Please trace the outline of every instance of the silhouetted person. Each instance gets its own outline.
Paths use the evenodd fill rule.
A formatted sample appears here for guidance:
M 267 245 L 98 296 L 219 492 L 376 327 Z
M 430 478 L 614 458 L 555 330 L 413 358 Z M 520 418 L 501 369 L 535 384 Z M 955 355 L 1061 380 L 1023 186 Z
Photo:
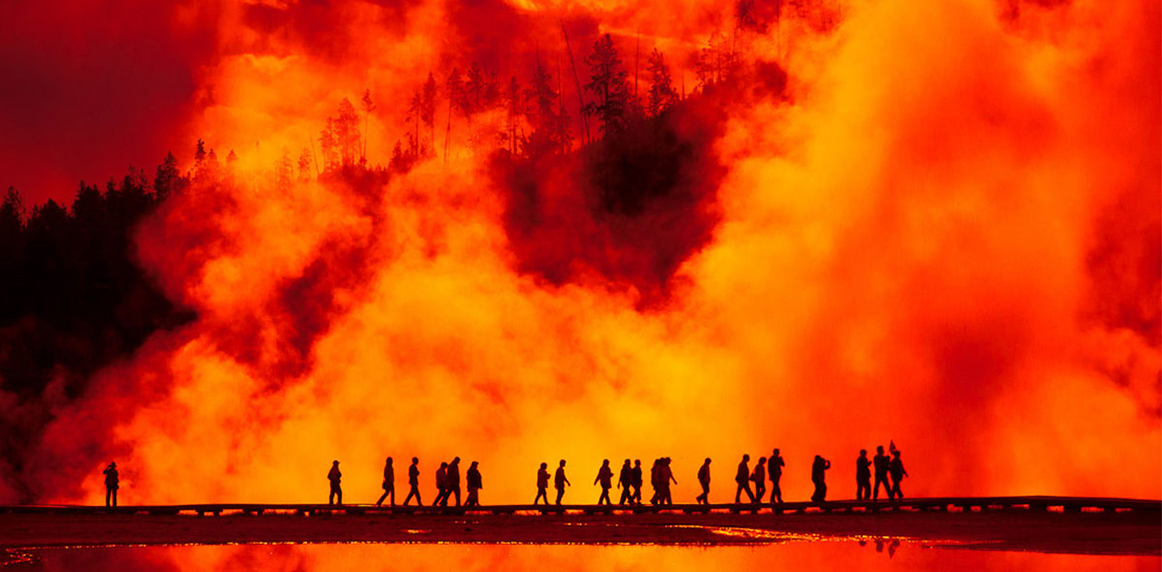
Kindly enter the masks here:
M 432 506 L 446 506 L 446 496 L 448 492 L 447 487 L 447 468 L 448 464 L 445 462 L 441 462 L 435 476 L 438 495 L 432 504 Z
M 566 460 L 560 460 L 558 468 L 556 470 L 554 477 L 554 484 L 557 492 L 555 504 L 560 506 L 566 485 L 571 487 L 571 483 L 566 477 L 564 468 L 566 464 Z
M 750 485 L 749 455 L 744 454 L 742 460 L 739 465 L 735 478 L 737 485 L 735 503 L 740 503 L 741 493 L 745 491 L 749 499 L 749 502 L 754 502 L 754 496 L 751 490 Z
M 672 459 L 668 457 L 664 457 L 661 461 L 661 465 L 659 470 L 660 474 L 661 496 L 660 503 L 668 505 L 673 504 L 670 484 L 678 484 L 673 474 L 671 466 Z
M 418 506 L 422 506 L 422 502 L 419 489 L 419 476 L 420 472 L 418 468 L 418 458 L 414 456 L 408 470 L 409 493 L 402 505 L 407 506 L 409 501 L 414 497 Z
M 391 498 L 390 505 L 395 507 L 394 482 L 394 476 L 393 461 L 392 457 L 386 457 L 385 466 L 383 472 L 383 480 L 382 487 L 384 491 L 382 495 L 377 502 L 377 506 L 381 506 L 390 493 Z
M 446 486 L 447 492 L 444 497 L 442 505 L 447 506 L 449 498 L 455 494 L 456 502 L 455 506 L 460 506 L 461 500 L 460 471 L 459 472 L 460 458 L 456 456 L 448 466 L 446 473 Z
M 342 505 L 342 492 L 340 484 L 341 477 L 341 473 L 339 469 L 339 461 L 335 460 L 328 474 L 328 478 L 330 483 L 330 487 L 329 504 L 336 504 L 336 496 L 337 498 L 337 504 Z
M 755 486 L 754 503 L 761 503 L 765 492 L 766 474 L 765 465 L 767 460 L 761 456 L 756 464 L 755 468 L 752 474 L 752 480 Z
M 619 505 L 625 505 L 627 502 L 633 505 L 633 496 L 631 492 L 633 477 L 633 471 L 630 459 L 626 459 L 622 467 L 619 472 L 619 476 L 617 486 L 622 490 L 619 502 Z
M 889 458 L 885 455 L 883 446 L 877 446 L 877 453 L 873 459 L 875 475 L 875 482 L 873 490 L 873 499 L 878 501 L 878 495 L 882 484 L 884 491 L 888 496 L 889 500 L 891 499 L 892 489 L 888 481 Z
M 697 474 L 697 478 L 702 490 L 702 494 L 696 497 L 696 504 L 709 504 L 708 497 L 711 478 L 710 471 L 711 458 L 706 458 L 703 464 Z
M 595 485 L 599 483 L 602 489 L 602 492 L 597 503 L 599 506 L 603 504 L 611 504 L 609 492 L 612 487 L 612 480 L 613 472 L 609 465 L 609 460 L 605 459 L 597 474 L 594 483 Z
M 660 470 L 661 458 L 657 458 L 653 463 L 650 470 L 651 478 L 651 487 L 653 491 L 651 498 L 651 504 L 654 505 L 658 504 L 661 494 L 661 484 Z
M 815 490 L 812 496 L 812 501 L 820 503 L 825 501 L 827 488 L 825 482 L 825 471 L 830 468 L 830 462 L 816 454 L 812 469 L 812 481 L 815 486 Z
M 893 497 L 897 500 L 902 500 L 902 492 L 900 486 L 903 479 L 908 476 L 901 459 L 901 451 L 897 449 L 892 452 L 893 458 L 891 459 L 889 471 L 893 482 L 892 489 L 889 498 Z
M 774 448 L 771 456 L 768 460 L 768 472 L 771 483 L 771 493 L 770 502 L 774 504 L 783 502 L 780 483 L 785 463 L 778 448 Z
M 871 469 L 870 471 L 871 461 L 867 458 L 867 449 L 861 449 L 860 454 L 856 461 L 857 500 L 870 500 L 871 496 Z
M 466 481 L 468 493 L 466 502 L 466 506 L 479 506 L 478 491 L 483 488 L 482 483 L 482 477 L 478 467 L 478 462 L 473 461 L 466 473 Z
M 637 505 L 641 505 L 642 499 L 641 489 L 643 485 L 643 473 L 640 459 L 635 459 L 634 466 L 632 472 L 632 485 L 634 489 L 633 500 Z
M 106 507 L 117 507 L 117 492 L 119 488 L 119 475 L 115 462 L 111 462 L 103 471 L 106 490 Z
M 538 500 L 543 498 L 546 505 L 548 505 L 547 491 L 550 476 L 547 470 L 547 463 L 542 462 L 537 474 L 537 484 L 538 492 L 533 504 L 536 505 Z

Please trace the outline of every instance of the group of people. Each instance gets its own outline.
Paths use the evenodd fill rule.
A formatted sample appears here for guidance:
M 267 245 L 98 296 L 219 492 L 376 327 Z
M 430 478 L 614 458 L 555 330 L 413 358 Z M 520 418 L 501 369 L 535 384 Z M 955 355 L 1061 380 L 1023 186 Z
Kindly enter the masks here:
M 785 462 L 779 451 L 776 447 L 769 458 L 759 457 L 753 472 L 749 468 L 750 455 L 744 454 L 736 472 L 735 481 L 737 485 L 735 503 L 741 503 L 741 496 L 744 492 L 753 504 L 761 503 L 766 491 L 765 484 L 769 474 L 771 486 L 770 503 L 783 503 L 780 484 Z M 710 459 L 706 459 L 703 468 L 706 474 L 704 483 L 701 471 L 699 475 L 699 479 L 703 489 L 703 494 L 699 496 L 699 503 L 708 503 L 709 481 L 709 469 Z M 753 493 L 750 486 L 751 482 L 755 484 Z
M 436 486 L 438 494 L 431 506 L 447 506 L 451 497 L 455 495 L 455 506 L 461 506 L 460 457 L 455 457 L 451 462 L 442 462 L 436 472 Z M 479 492 L 483 487 L 478 461 L 472 461 L 466 473 L 466 485 L 468 493 L 463 506 L 479 506 Z M 376 503 L 379 507 L 390 495 L 390 506 L 395 506 L 395 492 L 393 458 L 389 456 L 385 462 L 382 485 L 383 493 Z M 414 497 L 418 506 L 423 506 L 419 488 L 419 477 L 420 473 L 418 457 L 413 457 L 408 470 L 409 492 L 402 505 L 406 507 Z M 335 461 L 331 472 L 332 495 L 339 489 L 338 461 Z M 341 491 L 339 491 L 339 504 L 341 504 Z
M 881 485 L 889 500 L 902 498 L 901 481 L 908 476 L 901 459 L 901 452 L 892 445 L 890 457 L 884 454 L 884 446 L 877 446 L 877 454 L 869 461 L 866 449 L 861 450 L 856 462 L 857 500 L 878 500 Z M 744 492 L 751 504 L 760 504 L 767 493 L 766 482 L 770 483 L 769 503 L 776 504 L 783 503 L 780 482 L 786 464 L 777 447 L 769 457 L 760 457 L 752 471 L 749 466 L 750 456 L 744 454 L 735 475 L 737 487 L 734 503 L 740 503 Z M 455 496 L 455 506 L 461 506 L 460 457 L 455 457 L 451 462 L 441 462 L 435 477 L 438 494 L 432 506 L 447 506 L 451 498 Z M 642 501 L 643 471 L 640 460 L 624 459 L 616 485 L 622 491 L 618 505 L 640 505 Z M 670 484 L 677 484 L 669 456 L 655 459 L 651 471 L 651 484 L 654 492 L 649 502 L 654 505 L 673 505 Z M 811 476 L 815 489 L 811 498 L 813 502 L 824 502 L 827 494 L 826 473 L 831 467 L 831 462 L 816 454 L 811 470 Z M 473 461 L 466 472 L 467 497 L 463 506 L 479 506 L 479 492 L 483 487 L 478 461 Z M 610 461 L 606 458 L 599 469 L 593 484 L 602 487 L 597 505 L 611 505 L 610 491 L 614 485 Z M 375 504 L 380 507 L 390 496 L 390 505 L 395 506 L 395 493 L 393 459 L 388 456 L 383 470 L 382 495 Z M 419 459 L 414 456 L 408 469 L 409 492 L 403 503 L 406 507 L 414 497 L 417 505 L 422 506 L 419 488 Z M 119 477 L 115 462 L 105 467 L 106 506 L 116 506 Z M 709 504 L 711 458 L 706 458 L 696 475 L 702 491 L 696 498 L 697 504 Z M 338 460 L 334 460 L 328 476 L 330 487 L 329 504 L 342 504 L 341 473 Z M 547 506 L 550 477 L 547 463 L 541 463 L 537 473 L 537 493 L 533 504 L 537 505 L 542 499 Z M 561 459 L 552 479 L 556 493 L 555 504 L 561 505 L 566 486 L 572 486 L 565 473 L 566 461 Z M 871 480 L 874 468 L 874 488 Z
M 877 500 L 881 485 L 889 499 L 902 500 L 901 481 L 908 476 L 901 459 L 901 451 L 892 446 L 891 450 L 891 458 L 884 454 L 884 446 L 877 446 L 877 453 L 871 462 L 867 458 L 867 451 L 861 449 L 860 454 L 856 461 L 857 500 Z M 873 489 L 871 482 L 871 469 L 873 465 L 875 473 L 875 484 Z M 888 479 L 889 475 L 891 479 L 890 484 Z

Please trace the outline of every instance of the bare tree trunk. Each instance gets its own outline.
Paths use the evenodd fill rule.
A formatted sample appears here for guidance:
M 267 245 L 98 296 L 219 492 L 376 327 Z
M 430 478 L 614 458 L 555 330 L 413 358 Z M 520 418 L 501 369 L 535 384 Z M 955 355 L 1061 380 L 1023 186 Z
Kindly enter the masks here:
M 589 133 L 587 119 L 584 112 L 584 100 L 581 86 L 574 59 L 572 55 L 571 48 L 566 28 L 562 19 L 561 27 L 564 37 L 575 81 L 579 104 L 579 113 L 583 129 L 583 146 L 586 144 L 589 137 Z
M 444 162 L 446 163 L 448 159 L 448 150 L 450 135 L 450 126 L 453 108 L 453 103 L 450 99 L 447 118 L 446 135 L 444 149 Z

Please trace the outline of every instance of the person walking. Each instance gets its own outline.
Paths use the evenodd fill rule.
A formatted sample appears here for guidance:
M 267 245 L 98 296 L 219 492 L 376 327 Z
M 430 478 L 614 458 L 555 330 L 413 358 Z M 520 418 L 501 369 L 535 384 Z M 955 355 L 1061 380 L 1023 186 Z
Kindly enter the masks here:
M 749 454 L 744 454 L 738 468 L 735 479 L 737 484 L 735 503 L 739 504 L 742 492 L 746 492 L 750 502 L 754 503 L 754 496 L 751 490 L 750 485 Z
M 339 460 L 334 460 L 331 468 L 328 474 L 328 479 L 330 483 L 330 487 L 329 504 L 336 504 L 336 496 L 338 505 L 342 505 L 342 492 L 340 483 L 342 474 L 339 469 Z
M 547 463 L 541 462 L 537 475 L 537 484 L 538 492 L 533 504 L 535 506 L 540 499 L 544 498 L 544 504 L 548 506 L 547 490 L 550 476 L 547 470 Z
M 753 472 L 751 478 L 754 483 L 754 503 L 761 503 L 762 499 L 765 494 L 766 472 L 765 468 L 766 462 L 766 458 L 760 457 L 757 462 Z
M 383 472 L 383 478 L 382 487 L 384 491 L 382 495 L 375 504 L 380 507 L 390 493 L 391 498 L 390 505 L 395 507 L 394 482 L 394 477 L 393 460 L 390 456 L 386 458 L 385 465 Z
M 480 506 L 479 501 L 478 491 L 483 488 L 482 483 L 482 477 L 478 467 L 478 461 L 473 461 L 467 471 L 466 476 L 468 494 L 465 505 L 476 507 Z
M 613 472 L 609 465 L 610 461 L 605 459 L 597 474 L 594 483 L 595 485 L 600 484 L 602 491 L 597 504 L 599 505 L 606 504 L 611 504 L 609 492 L 612 487 L 612 480 Z
M 657 505 L 661 496 L 662 485 L 661 484 L 660 469 L 662 458 L 656 459 L 651 467 L 651 487 L 653 491 L 651 499 L 651 505 Z
M 625 505 L 626 503 L 633 504 L 633 497 L 631 492 L 633 476 L 633 471 L 630 459 L 625 459 L 624 463 L 619 472 L 619 476 L 617 485 L 622 491 L 620 496 L 619 505 Z
M 420 472 L 418 468 L 418 457 L 413 457 L 411 464 L 408 470 L 409 493 L 402 505 L 407 506 L 410 500 L 414 497 L 418 505 L 423 507 L 419 489 L 419 476 Z
M 867 449 L 861 449 L 860 454 L 856 461 L 857 500 L 870 500 L 871 494 L 871 470 L 870 472 L 871 461 L 867 458 Z
M 710 473 L 711 458 L 706 458 L 703 464 L 697 474 L 697 478 L 703 493 L 696 497 L 696 504 L 709 504 L 708 500 L 708 496 L 711 478 Z
M 554 480 L 554 484 L 557 492 L 555 505 L 561 505 L 564 492 L 566 486 L 571 486 L 571 482 L 566 477 L 564 468 L 566 464 L 566 460 L 560 460 L 559 465 L 555 473 Z
M 672 458 L 664 457 L 661 461 L 661 465 L 659 471 L 659 477 L 661 489 L 660 504 L 669 505 L 673 504 L 671 488 L 671 484 L 678 484 L 671 468 Z
M 771 482 L 771 492 L 770 501 L 772 505 L 783 502 L 780 483 L 785 463 L 778 448 L 774 448 L 767 464 L 769 477 Z
M 460 471 L 459 472 L 460 461 L 460 457 L 456 457 L 449 464 L 445 475 L 447 492 L 443 500 L 442 506 L 447 506 L 449 498 L 454 494 L 456 499 L 455 506 L 460 506 L 461 500 Z
M 902 500 L 901 481 L 908 476 L 901 459 L 901 452 L 898 448 L 892 451 L 893 458 L 890 463 L 889 471 L 893 482 L 892 489 L 889 495 L 890 499 L 894 497 L 897 501 Z
M 117 507 L 117 495 L 119 487 L 119 475 L 115 462 L 111 462 L 103 471 L 105 487 L 106 487 L 106 507 Z
M 642 503 L 642 495 L 641 491 L 643 484 L 643 472 L 640 459 L 635 459 L 634 466 L 632 470 L 632 479 L 631 484 L 633 487 L 633 494 L 631 500 L 632 503 L 640 506 Z
M 433 506 L 446 506 L 446 496 L 448 492 L 447 487 L 447 471 L 448 463 L 442 461 L 435 475 L 436 486 L 438 493 L 438 495 L 431 505 Z
M 881 485 L 883 486 L 884 491 L 888 496 L 888 500 L 891 500 L 892 494 L 892 488 L 889 483 L 888 479 L 889 459 L 884 453 L 884 449 L 882 445 L 877 446 L 877 453 L 874 457 L 873 462 L 875 474 L 875 483 L 873 489 L 873 500 L 877 500 Z
M 830 462 L 819 455 L 816 455 L 812 468 L 812 481 L 815 486 L 815 491 L 811 498 L 813 502 L 821 503 L 825 501 L 827 489 L 825 482 L 825 471 L 830 468 Z

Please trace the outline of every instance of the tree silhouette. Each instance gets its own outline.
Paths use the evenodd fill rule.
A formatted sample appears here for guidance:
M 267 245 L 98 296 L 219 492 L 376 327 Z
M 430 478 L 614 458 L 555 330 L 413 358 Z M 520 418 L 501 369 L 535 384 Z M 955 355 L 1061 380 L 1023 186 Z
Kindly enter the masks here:
M 370 113 L 376 109 L 376 106 L 370 95 L 370 90 L 366 89 L 364 94 L 361 100 L 362 108 L 365 114 L 364 123 L 365 121 L 363 141 L 363 147 L 361 151 L 361 163 L 366 163 L 367 144 L 367 140 L 369 136 L 369 119 Z
M 601 120 L 601 134 L 617 133 L 624 130 L 627 110 L 629 102 L 628 85 L 628 72 L 622 68 L 622 63 L 610 35 L 606 33 L 595 42 L 593 52 L 585 58 L 591 70 L 590 80 L 584 88 L 595 96 L 595 100 L 587 103 L 584 109 L 585 113 L 596 116 Z
M 665 63 L 663 54 L 655 48 L 648 59 L 648 70 L 651 75 L 651 83 L 648 94 L 648 112 L 650 116 L 655 117 L 659 115 L 674 104 L 678 98 L 674 89 L 669 66 Z

